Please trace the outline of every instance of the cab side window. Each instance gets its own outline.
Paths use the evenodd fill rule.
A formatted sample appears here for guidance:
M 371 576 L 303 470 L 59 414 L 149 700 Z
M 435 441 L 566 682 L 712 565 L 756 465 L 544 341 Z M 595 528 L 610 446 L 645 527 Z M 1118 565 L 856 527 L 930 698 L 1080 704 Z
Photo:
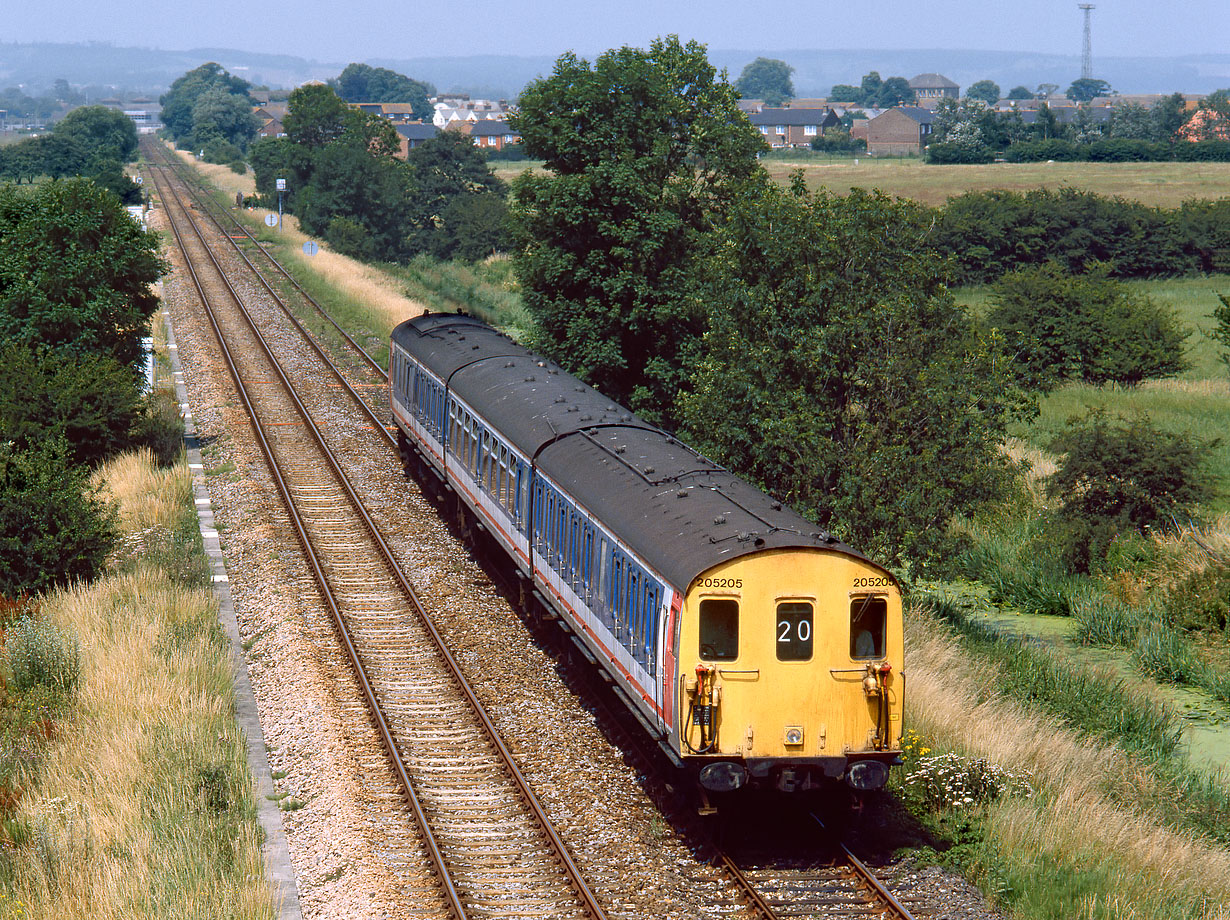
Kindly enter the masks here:
M 887 614 L 887 602 L 885 598 L 870 596 L 856 597 L 851 599 L 850 655 L 852 659 L 870 659 L 884 657 Z
M 737 601 L 724 599 L 701 600 L 699 607 L 699 654 L 702 659 L 713 661 L 734 661 L 738 656 L 739 622 L 739 606 Z

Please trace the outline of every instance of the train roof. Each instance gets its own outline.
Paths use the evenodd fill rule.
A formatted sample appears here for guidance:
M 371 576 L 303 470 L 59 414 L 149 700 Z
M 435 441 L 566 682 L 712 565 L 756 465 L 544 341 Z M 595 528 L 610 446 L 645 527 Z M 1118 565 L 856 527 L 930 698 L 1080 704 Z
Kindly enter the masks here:
M 694 578 L 717 565 L 743 555 L 773 549 L 808 547 L 871 561 L 813 523 L 559 368 L 477 319 L 457 314 L 427 314 L 398 325 L 392 339 L 448 384 L 450 389 L 547 475 L 676 586 L 686 589 Z

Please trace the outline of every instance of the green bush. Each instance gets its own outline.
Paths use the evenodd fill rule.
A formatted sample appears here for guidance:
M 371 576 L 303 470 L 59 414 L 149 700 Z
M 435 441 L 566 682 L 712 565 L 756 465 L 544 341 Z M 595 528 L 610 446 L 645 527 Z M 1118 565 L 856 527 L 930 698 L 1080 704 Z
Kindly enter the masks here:
M 149 447 L 160 466 L 171 466 L 178 460 L 183 448 L 185 428 L 178 401 L 172 391 L 163 389 L 151 393 L 145 398 L 142 412 L 133 431 L 135 443 Z
M 1175 516 L 1191 516 L 1199 504 L 1213 495 L 1213 484 L 1205 468 L 1207 457 L 1217 442 L 1204 442 L 1186 434 L 1161 431 L 1144 414 L 1112 424 L 1103 410 L 1094 409 L 1083 419 L 1070 419 L 1066 430 L 1048 446 L 1062 456 L 1058 468 L 1045 483 L 1048 497 L 1059 502 L 1045 528 L 1069 565 L 1078 573 L 1096 570 L 1104 565 L 1108 551 L 1120 533 L 1141 533 L 1167 527 Z
M 1082 158 L 1080 144 L 1060 139 L 1049 139 L 1037 141 L 1029 141 L 1012 144 L 1005 150 L 1004 157 L 1006 161 L 1014 163 L 1051 161 L 1066 162 L 1076 161 Z
M 243 159 L 243 151 L 236 145 L 222 138 L 214 138 L 207 142 L 203 148 L 203 160 L 208 163 L 222 165 L 229 164 Z
M 930 164 L 942 165 L 957 164 L 980 164 L 989 163 L 994 160 L 994 154 L 986 147 L 970 147 L 953 143 L 932 143 L 926 149 L 926 162 Z
M 1019 269 L 1004 276 L 993 287 L 993 305 L 985 320 L 989 326 L 1000 329 L 1016 349 L 1017 358 L 1029 383 L 1047 390 L 1069 378 L 1093 384 L 1112 382 L 1131 385 L 1148 378 L 1173 376 L 1185 369 L 1184 344 L 1188 333 L 1172 311 L 1110 277 L 1108 265 L 1096 264 L 1084 275 L 1071 276 L 1055 263 Z
M 116 540 L 116 511 L 88 483 L 85 468 L 72 464 L 69 449 L 63 439 L 22 451 L 10 444 L 0 444 L 0 595 L 17 597 L 93 577 L 102 567 Z
M 110 357 L 43 350 L 38 354 L 23 346 L 12 343 L 0 351 L 0 438 L 26 450 L 48 440 L 63 439 L 70 445 L 72 462 L 94 465 L 132 445 L 134 429 L 141 425 L 141 399 L 134 373 Z
M 27 691 L 39 686 L 63 693 L 72 692 L 80 677 L 80 650 L 76 636 L 44 620 L 26 617 L 7 628 L 5 640 L 5 653 L 14 684 L 18 690 Z
M 1188 631 L 1223 632 L 1227 630 L 1230 613 L 1230 567 L 1216 563 L 1201 571 L 1192 573 L 1168 592 L 1165 603 L 1166 620 L 1174 628 Z

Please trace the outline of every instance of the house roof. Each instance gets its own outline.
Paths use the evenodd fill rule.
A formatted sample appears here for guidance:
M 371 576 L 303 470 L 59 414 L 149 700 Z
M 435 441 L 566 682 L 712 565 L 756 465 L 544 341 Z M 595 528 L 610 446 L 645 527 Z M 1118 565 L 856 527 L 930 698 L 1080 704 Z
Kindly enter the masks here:
M 908 81 L 911 89 L 959 89 L 959 85 L 940 74 L 936 73 L 924 73 L 916 76 Z
M 930 124 L 934 122 L 936 113 L 932 110 L 920 107 L 910 106 L 901 106 L 896 108 L 884 110 L 878 117 L 882 117 L 891 112 L 897 111 L 909 117 L 920 124 Z
M 770 125 L 789 125 L 796 126 L 819 125 L 828 120 L 836 120 L 837 115 L 827 108 L 765 108 L 760 111 L 749 116 L 751 124 L 755 126 Z
M 1068 106 L 1066 107 L 1051 107 L 1050 111 L 1058 124 L 1074 124 L 1079 119 L 1079 108 Z M 1112 109 L 1108 107 L 1092 106 L 1087 109 L 1090 120 L 1094 123 L 1101 124 L 1107 122 L 1112 116 Z M 1028 125 L 1036 124 L 1040 114 L 1040 110 L 1022 110 L 1020 114 L 1024 123 Z
M 505 135 L 509 134 L 518 135 L 519 132 L 514 131 L 507 121 L 489 119 L 475 122 L 470 132 L 471 136 L 501 135 Z
M 394 126 L 394 130 L 401 136 L 411 140 L 424 140 L 434 138 L 440 133 L 440 129 L 433 124 L 413 123 L 408 124 L 399 124 Z

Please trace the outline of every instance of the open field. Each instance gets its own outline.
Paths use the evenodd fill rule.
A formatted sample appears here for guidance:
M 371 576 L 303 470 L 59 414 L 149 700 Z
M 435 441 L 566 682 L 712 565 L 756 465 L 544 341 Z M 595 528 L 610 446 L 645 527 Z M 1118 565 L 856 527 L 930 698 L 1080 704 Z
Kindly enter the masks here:
M 792 172 L 802 168 L 809 189 L 823 186 L 842 195 L 855 187 L 879 189 L 896 196 L 907 197 L 935 206 L 965 192 L 998 189 L 1022 191 L 1043 187 L 1053 189 L 1068 186 L 1111 196 L 1139 200 L 1148 205 L 1171 208 L 1191 198 L 1218 198 L 1230 195 L 1230 163 L 1051 163 L 930 166 L 918 159 L 827 156 L 802 152 L 796 157 L 767 157 L 762 163 L 773 178 L 784 184 Z M 541 161 L 492 163 L 496 175 L 509 182 L 527 168 L 542 169 Z
M 769 158 L 763 162 L 770 175 L 783 183 L 795 169 L 803 169 L 808 188 L 825 187 L 842 194 L 855 187 L 876 188 L 894 195 L 912 198 L 930 205 L 941 205 L 949 198 L 966 192 L 999 189 L 1022 191 L 1043 187 L 1055 190 L 1065 185 L 1106 195 L 1135 199 L 1152 206 L 1175 207 L 1190 198 L 1219 198 L 1230 194 L 1230 163 L 1050 163 L 931 166 L 917 159 L 830 158 L 824 155 L 804 156 L 794 159 Z
M 1189 368 L 1176 379 L 1147 381 L 1137 387 L 1096 387 L 1075 383 L 1064 386 L 1042 400 L 1040 417 L 1030 426 L 1015 432 L 1035 447 L 1044 448 L 1073 416 L 1083 416 L 1090 408 L 1102 408 L 1114 415 L 1145 413 L 1163 429 L 1192 433 L 1205 439 L 1222 438 L 1211 459 L 1212 469 L 1221 489 L 1210 510 L 1216 513 L 1230 511 L 1230 443 L 1224 435 L 1230 428 L 1230 369 L 1219 357 L 1219 345 L 1208 335 L 1215 325 L 1211 315 L 1218 303 L 1218 293 L 1230 295 L 1230 275 L 1216 275 L 1126 282 L 1131 287 L 1174 309 L 1181 322 L 1190 329 L 1186 352 Z M 977 314 L 988 308 L 991 295 L 988 287 L 959 288 L 954 294 Z

